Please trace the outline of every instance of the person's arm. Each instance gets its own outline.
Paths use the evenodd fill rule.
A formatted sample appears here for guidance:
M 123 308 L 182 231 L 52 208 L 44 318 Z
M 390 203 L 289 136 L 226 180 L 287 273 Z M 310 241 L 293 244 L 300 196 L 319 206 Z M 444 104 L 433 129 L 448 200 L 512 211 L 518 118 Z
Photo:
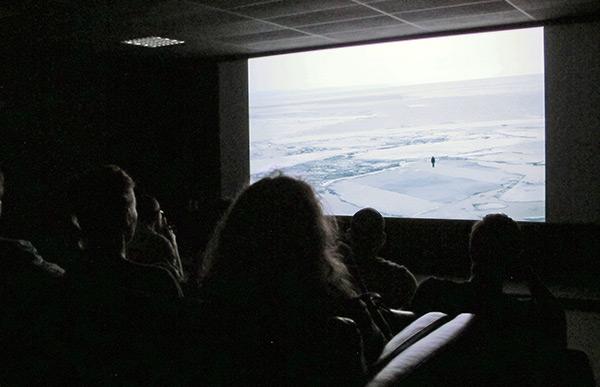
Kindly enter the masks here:
M 385 336 L 374 321 L 367 307 L 363 301 L 356 299 L 347 304 L 346 308 L 347 316 L 355 322 L 361 334 L 364 353 L 367 366 L 369 366 L 377 360 L 387 341 Z
M 169 227 L 167 227 L 166 234 L 166 239 L 170 242 L 172 253 L 171 251 L 172 256 L 173 264 L 178 275 L 183 282 L 185 279 L 185 274 L 179 253 L 175 234 L 173 230 Z
M 157 269 L 157 282 L 158 280 L 158 269 L 163 273 L 160 273 L 160 281 L 162 290 L 158 293 L 169 298 L 183 298 L 184 294 L 182 289 L 174 274 L 165 268 L 158 266 L 153 266 Z
M 439 291 L 436 285 L 437 281 L 433 278 L 428 278 L 419 284 L 414 295 L 411 305 L 410 310 L 419 315 L 434 311 L 441 311 L 439 303 L 437 299 Z
M 409 306 L 414 296 L 417 289 L 417 281 L 413 274 L 403 266 L 397 266 L 395 272 L 393 287 L 394 290 L 393 297 L 394 302 L 388 306 L 405 310 Z
M 553 344 L 560 348 L 566 348 L 567 341 L 566 334 L 566 318 L 564 310 L 556 298 L 542 282 L 531 266 L 528 265 L 521 268 L 522 275 L 530 291 L 534 304 L 542 332 L 550 341 Z
M 162 226 L 156 230 L 160 235 L 164 236 L 169 243 L 170 250 L 170 254 L 169 254 L 171 258 L 169 264 L 173 266 L 180 281 L 185 281 L 185 274 L 179 253 L 178 248 L 176 237 L 173 227 L 169 223 L 167 219 L 163 214 Z

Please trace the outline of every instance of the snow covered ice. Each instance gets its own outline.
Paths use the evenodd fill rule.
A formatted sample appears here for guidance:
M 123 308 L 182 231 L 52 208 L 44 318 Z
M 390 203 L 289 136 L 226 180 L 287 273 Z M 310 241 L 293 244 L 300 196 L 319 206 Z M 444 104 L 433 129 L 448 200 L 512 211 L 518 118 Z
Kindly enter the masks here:
M 319 194 L 326 210 L 329 214 L 350 215 L 364 207 L 374 207 L 387 216 L 465 219 L 478 219 L 491 212 L 502 212 L 518 220 L 541 221 L 545 220 L 545 180 L 544 97 L 543 78 L 543 74 L 405 86 L 338 88 L 274 92 L 250 92 L 250 156 L 251 180 L 255 181 L 275 170 L 304 179 L 313 185 Z M 434 168 L 430 162 L 432 156 L 436 159 Z

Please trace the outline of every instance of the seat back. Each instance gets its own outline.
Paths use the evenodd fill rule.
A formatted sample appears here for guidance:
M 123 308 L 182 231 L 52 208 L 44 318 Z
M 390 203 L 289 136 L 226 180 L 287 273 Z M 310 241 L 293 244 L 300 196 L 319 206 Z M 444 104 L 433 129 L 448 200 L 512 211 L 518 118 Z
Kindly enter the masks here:
M 402 310 L 387 308 L 385 311 L 384 316 L 390 327 L 394 333 L 398 333 L 401 331 L 417 319 L 419 316 L 414 313 L 415 312 Z
M 385 367 L 393 358 L 406 349 L 438 328 L 448 320 L 448 316 L 440 312 L 430 312 L 418 318 L 393 337 L 386 345 L 376 363 L 372 366 L 370 372 L 372 376 Z
M 389 359 L 384 366 L 369 383 L 368 387 L 377 387 L 399 385 L 452 385 L 477 384 L 477 379 L 468 377 L 470 367 L 475 365 L 468 362 L 474 357 L 468 342 L 469 333 L 474 331 L 475 321 L 475 315 L 464 313 L 450 319 L 442 313 L 429 313 L 416 321 L 399 334 L 389 343 L 381 357 L 382 363 L 384 359 Z M 465 363 L 460 367 L 461 362 Z

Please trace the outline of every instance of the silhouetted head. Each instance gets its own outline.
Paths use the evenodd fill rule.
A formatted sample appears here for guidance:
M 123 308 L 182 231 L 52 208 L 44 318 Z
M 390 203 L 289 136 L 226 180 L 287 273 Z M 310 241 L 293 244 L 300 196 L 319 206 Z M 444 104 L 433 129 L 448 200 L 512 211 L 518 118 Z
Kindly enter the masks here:
M 474 278 L 478 278 L 496 285 L 500 284 L 504 278 L 506 267 L 512 260 L 517 259 L 522 249 L 522 240 L 520 228 L 517 223 L 505 214 L 489 214 L 473 225 L 470 238 L 470 251 L 472 266 L 472 274 Z
M 304 182 L 287 176 L 265 177 L 244 190 L 230 207 L 217 228 L 208 248 L 201 273 L 202 281 L 208 293 L 238 301 L 263 303 L 270 305 L 274 302 L 287 304 L 316 303 L 321 300 L 350 296 L 354 294 L 347 276 L 347 270 L 335 254 L 334 226 L 324 217 L 319 203 L 311 186 Z
M 355 213 L 352 219 L 349 231 L 349 235 L 352 248 L 357 256 L 367 256 L 376 255 L 386 241 L 385 225 L 385 221 L 382 215 L 376 210 L 372 208 L 364 208 Z
M 154 228 L 162 228 L 164 219 L 161 209 L 160 205 L 156 198 L 149 195 L 141 195 L 137 197 L 137 203 L 138 223 Z
M 134 182 L 126 172 L 117 166 L 113 165 L 106 165 L 100 168 L 91 170 L 77 178 L 73 183 L 71 194 L 72 211 L 73 219 L 80 228 L 84 248 L 101 247 L 116 247 L 124 245 L 132 238 L 137 221 L 136 202 L 134 191 Z

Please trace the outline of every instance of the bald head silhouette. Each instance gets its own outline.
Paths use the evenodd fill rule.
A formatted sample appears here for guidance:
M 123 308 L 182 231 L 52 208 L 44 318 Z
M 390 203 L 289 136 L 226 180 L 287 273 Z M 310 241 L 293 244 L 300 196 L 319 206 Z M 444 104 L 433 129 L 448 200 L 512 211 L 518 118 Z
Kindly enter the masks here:
M 349 234 L 353 251 L 358 255 L 376 255 L 385 242 L 386 238 L 385 227 L 385 221 L 382 215 L 376 210 L 372 208 L 364 208 L 355 213 L 352 219 Z

